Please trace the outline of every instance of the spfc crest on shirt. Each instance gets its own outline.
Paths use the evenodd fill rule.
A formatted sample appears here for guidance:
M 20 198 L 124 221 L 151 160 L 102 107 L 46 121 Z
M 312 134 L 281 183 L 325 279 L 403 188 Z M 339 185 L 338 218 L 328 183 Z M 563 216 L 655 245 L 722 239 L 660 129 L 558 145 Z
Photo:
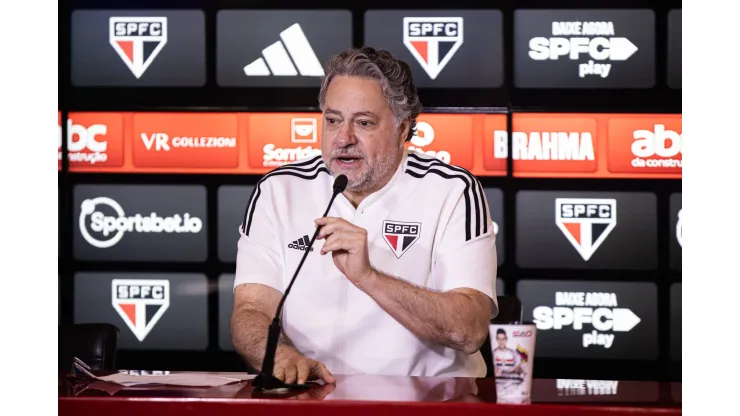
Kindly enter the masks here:
M 588 261 L 594 253 L 605 240 L 617 224 L 617 203 L 615 199 L 571 198 L 557 198 L 555 202 L 556 206 L 555 219 L 556 224 L 571 244 L 579 253 L 584 261 Z
M 167 43 L 167 17 L 111 17 L 109 21 L 110 26 L 109 39 L 110 44 L 137 79 L 141 77 Z
M 170 286 L 168 280 L 120 279 L 113 279 L 112 284 L 112 306 L 119 314 L 124 322 L 140 342 L 144 340 L 170 306 Z
M 397 258 L 399 258 L 408 251 L 411 246 L 419 239 L 421 223 L 404 222 L 394 221 L 383 221 L 383 237 Z

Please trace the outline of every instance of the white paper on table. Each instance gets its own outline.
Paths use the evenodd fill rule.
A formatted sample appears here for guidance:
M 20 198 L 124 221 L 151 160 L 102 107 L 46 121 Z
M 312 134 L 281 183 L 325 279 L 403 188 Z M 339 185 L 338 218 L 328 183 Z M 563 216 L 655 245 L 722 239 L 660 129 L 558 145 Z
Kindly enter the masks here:
M 129 374 L 126 372 L 121 372 L 102 377 L 98 377 L 99 380 L 114 383 L 125 386 L 152 385 L 154 384 L 159 385 L 187 386 L 200 387 L 215 387 L 248 380 L 257 376 L 253 374 L 241 373 L 219 373 L 197 372 L 178 372 L 158 375 L 148 374 L 143 375 Z

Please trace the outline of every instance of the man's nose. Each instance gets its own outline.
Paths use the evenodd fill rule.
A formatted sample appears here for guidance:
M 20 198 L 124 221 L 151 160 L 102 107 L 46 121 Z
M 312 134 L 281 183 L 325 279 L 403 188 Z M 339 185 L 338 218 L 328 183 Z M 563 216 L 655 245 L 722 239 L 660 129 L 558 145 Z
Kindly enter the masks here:
M 345 123 L 340 129 L 336 137 L 335 142 L 337 146 L 342 147 L 347 147 L 345 146 L 356 144 L 357 140 L 355 136 L 353 127 L 351 123 Z

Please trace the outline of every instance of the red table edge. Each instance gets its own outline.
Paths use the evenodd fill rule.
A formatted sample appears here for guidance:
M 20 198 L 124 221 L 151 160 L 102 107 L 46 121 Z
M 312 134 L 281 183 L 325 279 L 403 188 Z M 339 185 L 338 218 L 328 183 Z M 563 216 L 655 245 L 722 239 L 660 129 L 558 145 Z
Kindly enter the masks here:
M 184 413 L 215 414 L 219 416 L 244 415 L 244 406 L 248 406 L 250 416 L 256 414 L 279 415 L 282 408 L 287 412 L 300 407 L 301 416 L 315 414 L 323 416 L 338 415 L 346 416 L 346 412 L 351 410 L 353 415 L 376 415 L 383 411 L 385 416 L 391 416 L 415 410 L 423 410 L 426 416 L 456 414 L 462 410 L 467 415 L 483 415 L 490 416 L 490 412 L 495 409 L 497 415 L 527 416 L 544 414 L 556 416 L 593 415 L 636 415 L 641 414 L 678 415 L 682 414 L 682 408 L 648 407 L 588 404 L 584 405 L 539 403 L 522 405 L 486 403 L 446 402 L 387 402 L 348 400 L 326 401 L 291 399 L 258 399 L 140 397 L 64 397 L 59 397 L 59 414 L 90 415 L 98 416 L 104 411 L 106 416 L 141 414 L 155 414 L 159 416 L 179 415 Z

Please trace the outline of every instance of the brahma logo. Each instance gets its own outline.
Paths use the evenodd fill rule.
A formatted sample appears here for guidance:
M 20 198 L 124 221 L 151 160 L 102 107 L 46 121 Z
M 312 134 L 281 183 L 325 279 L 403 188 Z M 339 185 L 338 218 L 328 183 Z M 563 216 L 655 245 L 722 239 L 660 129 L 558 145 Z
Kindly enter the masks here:
M 427 122 L 422 121 L 418 121 L 416 125 L 417 130 L 410 141 L 412 146 L 408 146 L 408 150 L 419 152 L 436 158 L 446 163 L 451 163 L 451 154 L 445 150 L 436 151 L 430 150 L 425 151 L 423 148 L 432 144 L 435 138 L 435 131 L 432 125 Z
M 82 202 L 79 220 L 79 227 L 83 237 L 90 245 L 99 248 L 110 248 L 119 242 L 127 232 L 148 233 L 197 233 L 201 231 L 203 225 L 201 219 L 197 217 L 191 217 L 188 212 L 182 215 L 176 214 L 170 217 L 160 217 L 155 211 L 146 216 L 138 213 L 131 216 L 126 215 L 121 205 L 116 201 L 107 197 L 99 197 L 91 199 L 87 199 Z M 108 215 L 101 211 L 98 205 L 107 206 Z M 90 225 L 88 226 L 87 217 L 90 217 Z
M 169 280 L 114 279 L 112 279 L 112 305 L 132 332 L 140 342 L 144 340 L 167 310 L 170 304 L 170 289 Z
M 534 322 L 538 330 L 545 331 L 559 331 L 569 326 L 576 331 L 583 331 L 586 323 L 594 329 L 582 334 L 582 345 L 584 349 L 593 346 L 600 346 L 608 349 L 613 345 L 616 333 L 632 331 L 642 320 L 629 309 L 619 307 L 616 293 L 590 292 L 555 292 L 555 307 L 545 306 L 536 306 L 533 311 Z
M 585 131 L 513 131 L 512 136 L 512 160 L 585 161 L 595 161 L 594 140 L 591 132 Z M 508 155 L 508 133 L 503 130 L 495 130 L 493 134 L 494 138 L 494 157 L 498 159 L 506 159 Z

